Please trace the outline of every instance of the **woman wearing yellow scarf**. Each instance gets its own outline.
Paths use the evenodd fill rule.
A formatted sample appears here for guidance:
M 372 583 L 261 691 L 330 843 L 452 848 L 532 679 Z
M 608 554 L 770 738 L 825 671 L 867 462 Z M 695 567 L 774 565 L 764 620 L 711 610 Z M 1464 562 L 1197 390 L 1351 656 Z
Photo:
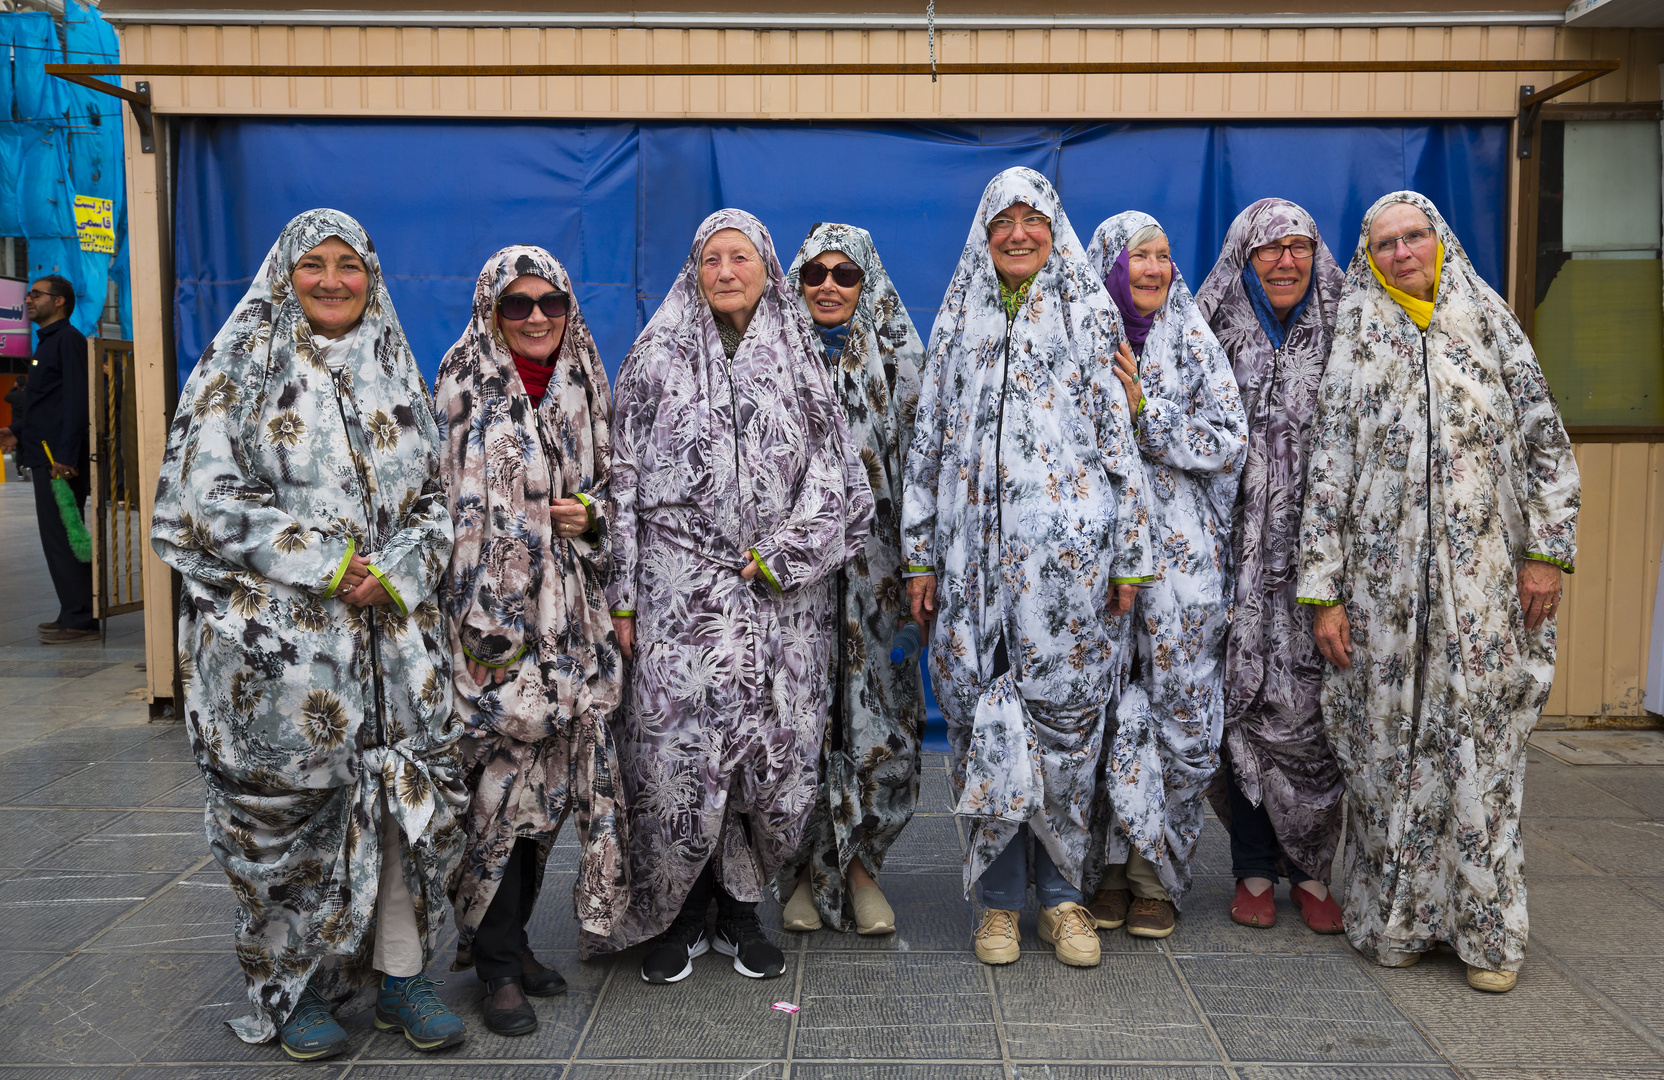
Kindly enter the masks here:
M 1332 352 L 1323 376 L 1301 528 L 1300 600 L 1318 606 L 1312 629 L 1329 666 L 1322 696 L 1326 733 L 1346 776 L 1350 843 L 1341 882 L 1345 927 L 1354 947 L 1385 966 L 1409 966 L 1440 942 L 1450 943 L 1465 962 L 1470 987 L 1499 993 L 1514 987 L 1527 935 L 1520 814 L 1526 738 L 1537 722 L 1553 676 L 1559 579 L 1573 567 L 1580 484 L 1568 437 L 1529 343 L 1511 311 L 1475 271 L 1448 225 L 1429 199 L 1407 191 L 1385 196 L 1366 215 L 1340 303 Z

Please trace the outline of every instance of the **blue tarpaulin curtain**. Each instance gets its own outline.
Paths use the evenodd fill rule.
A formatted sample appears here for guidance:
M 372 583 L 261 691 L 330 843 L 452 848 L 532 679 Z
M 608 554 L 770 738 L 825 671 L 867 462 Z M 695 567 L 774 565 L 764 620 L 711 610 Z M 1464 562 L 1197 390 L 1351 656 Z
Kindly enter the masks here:
M 488 255 L 509 244 L 530 243 L 550 249 L 566 264 L 610 375 L 683 266 L 697 224 L 712 211 L 729 205 L 752 211 L 768 226 L 786 262 L 816 221 L 842 221 L 869 228 L 898 290 L 925 336 L 965 240 L 972 213 L 989 178 L 1004 168 L 1025 164 L 1054 179 L 1083 242 L 1100 221 L 1127 208 L 1148 211 L 1164 222 L 1178 266 L 1195 288 L 1210 269 L 1232 218 L 1247 203 L 1276 194 L 1307 206 L 1343 265 L 1349 259 L 1363 212 L 1383 193 L 1405 187 L 1421 190 L 1442 208 L 1482 275 L 1500 287 L 1504 245 L 1508 126 L 1501 122 L 1377 125 L 1339 123 L 1000 125 L 940 124 L 636 124 L 195 119 L 181 132 L 176 213 L 176 330 L 181 384 L 248 284 L 284 223 L 303 209 L 329 205 L 357 216 L 376 240 L 388 287 L 427 379 L 470 319 L 474 279 Z M 929 745 L 945 751 L 940 713 L 929 698 Z
M 735 205 L 759 215 L 787 261 L 815 221 L 841 220 L 869 228 L 904 301 L 926 335 L 986 181 L 1002 168 L 1027 164 L 1055 180 L 1083 241 L 1100 220 L 1128 208 L 1152 212 L 1167 228 L 1177 263 L 1194 288 L 1210 269 L 1230 221 L 1244 205 L 1271 194 L 1293 199 L 1310 209 L 1342 264 L 1349 259 L 1363 212 L 1382 193 L 1408 187 L 1424 192 L 1444 210 L 1482 275 L 1499 288 L 1505 245 L 1508 124 L 1470 121 L 1404 125 L 1325 122 L 1037 125 L 752 123 L 738 124 L 203 119 L 186 120 L 181 133 L 176 214 L 176 324 L 181 383 L 242 293 L 285 221 L 303 209 L 330 205 L 358 217 L 376 240 L 391 294 L 427 378 L 469 320 L 474 278 L 490 253 L 513 242 L 544 245 L 567 264 L 609 372 L 616 368 L 682 265 L 697 224 L 714 209 Z

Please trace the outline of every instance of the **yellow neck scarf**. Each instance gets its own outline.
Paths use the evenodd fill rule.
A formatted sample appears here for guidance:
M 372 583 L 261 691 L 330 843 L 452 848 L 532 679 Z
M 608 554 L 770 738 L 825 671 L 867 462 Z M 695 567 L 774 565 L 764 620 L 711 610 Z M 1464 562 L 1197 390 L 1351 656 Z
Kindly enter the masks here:
M 1427 330 L 1434 310 L 1434 302 L 1424 301 L 1405 292 L 1388 283 L 1373 260 L 1373 255 L 1366 250 L 1366 256 L 1373 274 L 1393 300 L 1401 306 L 1421 330 Z M 1434 273 L 1434 293 L 1436 297 L 1441 276 L 1445 250 L 1441 240 L 1439 241 L 1436 254 Z

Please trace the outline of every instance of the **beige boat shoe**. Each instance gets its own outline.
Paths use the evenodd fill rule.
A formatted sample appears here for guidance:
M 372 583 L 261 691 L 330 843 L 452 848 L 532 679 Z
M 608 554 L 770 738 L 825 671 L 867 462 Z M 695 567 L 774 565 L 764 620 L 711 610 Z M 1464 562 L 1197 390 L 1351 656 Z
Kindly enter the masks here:
M 894 933 L 896 928 L 895 914 L 879 886 L 873 884 L 854 887 L 851 893 L 851 901 L 857 933 L 861 935 L 881 935 Z
M 814 901 L 813 890 L 807 880 L 801 879 L 783 910 L 783 926 L 786 931 L 807 932 L 821 929 L 823 925 Z
M 1095 967 L 1101 962 L 1101 947 L 1094 916 L 1085 906 L 1072 902 L 1066 901 L 1052 908 L 1042 908 L 1039 914 L 1038 933 L 1042 941 L 1053 946 L 1057 960 L 1067 965 L 1078 967 Z
M 976 957 L 982 962 L 995 965 L 1008 964 L 1016 961 L 1020 956 L 1018 912 L 986 908 L 981 923 L 972 935 Z
M 1469 986 L 1476 990 L 1492 993 L 1505 993 L 1513 990 L 1517 982 L 1517 972 L 1490 970 L 1467 965 L 1467 981 Z

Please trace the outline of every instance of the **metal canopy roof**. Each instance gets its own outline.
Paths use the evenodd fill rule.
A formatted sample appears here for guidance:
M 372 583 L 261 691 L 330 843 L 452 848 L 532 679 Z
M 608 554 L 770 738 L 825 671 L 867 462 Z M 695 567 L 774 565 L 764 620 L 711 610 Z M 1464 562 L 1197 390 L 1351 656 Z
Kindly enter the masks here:
M 1565 22 L 1567 26 L 1581 28 L 1625 27 L 1630 28 L 1664 27 L 1664 0 L 1576 0 L 1566 9 Z

